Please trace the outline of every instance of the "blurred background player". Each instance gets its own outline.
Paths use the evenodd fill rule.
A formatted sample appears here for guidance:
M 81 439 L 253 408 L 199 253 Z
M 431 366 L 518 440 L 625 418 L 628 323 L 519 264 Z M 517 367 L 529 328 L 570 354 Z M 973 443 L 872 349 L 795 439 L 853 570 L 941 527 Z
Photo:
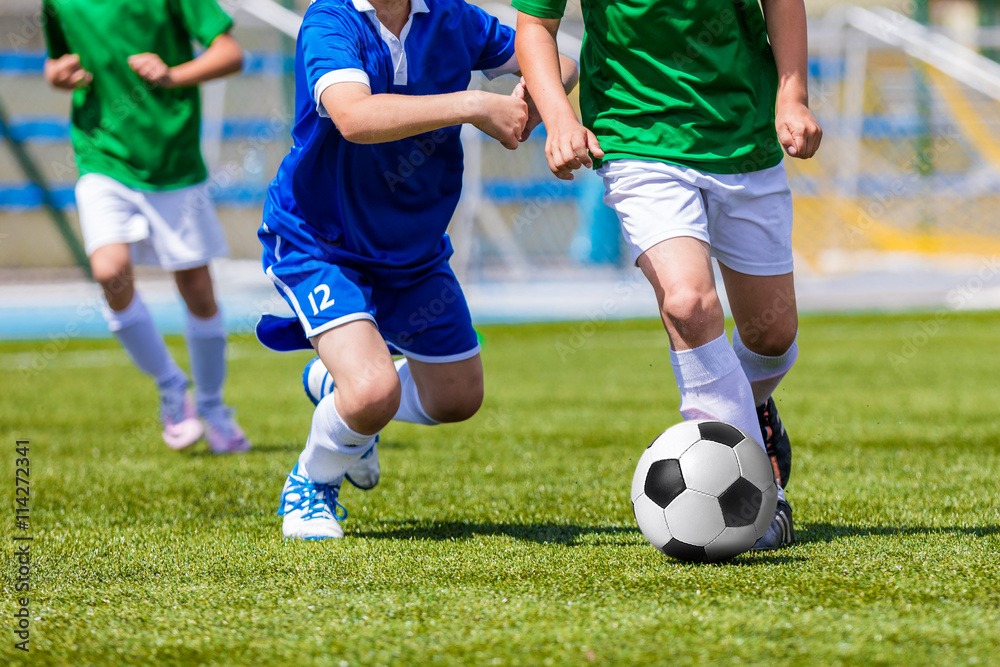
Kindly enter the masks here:
M 782 488 L 788 480 L 792 450 L 770 395 L 797 358 L 797 319 L 792 269 L 792 202 L 782 162 L 782 147 L 793 157 L 810 158 L 820 145 L 821 131 L 808 108 L 806 20 L 803 0 L 763 0 L 763 16 L 757 0 L 708 0 L 694 3 L 671 0 L 602 4 L 598 10 L 582 0 L 587 34 L 582 53 L 581 124 L 560 86 L 556 34 L 567 0 L 513 0 L 519 12 L 517 46 L 530 98 L 535 101 L 548 130 L 546 153 L 551 171 L 561 179 L 573 179 L 572 170 L 597 164 L 605 185 L 605 202 L 616 210 L 633 260 L 653 286 L 671 346 L 671 357 L 684 419 L 719 419 L 762 437 Z M 775 549 L 793 541 L 792 512 L 782 489 L 773 523 L 754 549 Z M 717 258 L 736 325 L 732 347 L 725 336 L 723 309 L 715 287 L 711 256 Z
M 270 186 L 260 234 L 265 271 L 296 313 L 295 319 L 265 315 L 256 328 L 260 341 L 274 350 L 316 349 L 322 362 L 311 363 L 323 387 L 310 392 L 317 403 L 305 448 L 286 481 L 279 500 L 285 538 L 342 538 L 341 520 L 347 515 L 337 498 L 346 473 L 362 488 L 378 482 L 375 437 L 391 419 L 428 425 L 469 419 L 482 404 L 483 380 L 480 347 L 462 291 L 448 263 L 453 248 L 445 232 L 459 199 L 463 174 L 461 124 L 471 124 L 514 150 L 540 120 L 524 101 L 520 83 L 509 96 L 468 89 L 473 70 L 481 70 L 489 77 L 518 72 L 513 30 L 464 0 L 316 0 L 306 11 L 298 38 L 296 60 L 296 114 L 292 148 Z M 577 74 L 574 62 L 562 60 L 562 85 L 572 87 Z M 406 357 L 394 365 L 387 342 Z
M 227 334 L 213 291 L 208 262 L 229 252 L 224 235 L 204 183 L 208 175 L 200 152 L 200 120 L 199 83 L 240 71 L 243 51 L 229 33 L 233 21 L 214 0 L 182 0 L 142 2 L 131 0 L 44 0 L 43 13 L 48 52 L 44 76 L 54 88 L 73 91 L 71 136 L 80 176 L 76 188 L 76 201 L 86 248 L 94 275 L 102 287 L 107 304 L 104 313 L 109 327 L 139 368 L 154 379 L 159 390 L 164 442 L 174 450 L 190 446 L 204 434 L 213 453 L 245 452 L 251 446 L 223 401 Z M 187 310 L 186 338 L 197 399 L 192 397 L 187 376 L 172 359 L 134 284 L 133 262 L 155 264 L 173 273 Z M 195 59 L 192 38 L 208 48 Z

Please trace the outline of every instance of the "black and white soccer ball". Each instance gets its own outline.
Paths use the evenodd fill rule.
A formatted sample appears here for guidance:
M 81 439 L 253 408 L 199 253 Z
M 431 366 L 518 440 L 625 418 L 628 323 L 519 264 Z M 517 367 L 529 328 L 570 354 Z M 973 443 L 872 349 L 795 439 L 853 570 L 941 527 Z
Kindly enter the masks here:
M 631 498 L 635 517 L 644 536 L 658 549 L 668 556 L 687 561 L 718 561 L 731 558 L 748 550 L 767 530 L 774 516 L 778 491 L 770 459 L 756 440 L 737 428 L 724 422 L 695 420 L 674 425 L 654 440 L 640 458 L 632 481 Z

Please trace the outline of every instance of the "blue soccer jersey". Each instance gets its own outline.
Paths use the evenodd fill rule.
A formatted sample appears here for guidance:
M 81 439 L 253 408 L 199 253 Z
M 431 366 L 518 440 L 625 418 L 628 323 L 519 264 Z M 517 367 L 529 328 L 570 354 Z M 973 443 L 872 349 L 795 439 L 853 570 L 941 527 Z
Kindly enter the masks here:
M 366 84 L 373 94 L 434 95 L 467 90 L 473 70 L 483 70 L 488 76 L 516 70 L 513 31 L 477 7 L 460 0 L 411 0 L 411 14 L 398 39 L 381 25 L 367 0 L 315 0 L 305 13 L 296 48 L 296 112 L 292 147 L 268 190 L 263 231 L 277 234 L 316 258 L 336 264 L 401 269 L 424 266 L 449 256 L 452 250 L 445 231 L 457 205 L 462 184 L 463 160 L 459 125 L 391 142 L 362 145 L 345 140 L 323 109 L 319 99 L 327 86 L 345 81 Z

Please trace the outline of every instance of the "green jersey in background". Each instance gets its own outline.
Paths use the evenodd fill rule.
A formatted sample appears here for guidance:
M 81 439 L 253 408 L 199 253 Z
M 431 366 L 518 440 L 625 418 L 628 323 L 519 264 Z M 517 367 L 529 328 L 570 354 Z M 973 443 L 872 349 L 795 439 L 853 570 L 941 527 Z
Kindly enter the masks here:
M 605 153 L 604 159 L 635 158 L 668 162 L 710 173 L 729 174 L 756 171 L 777 165 L 783 157 L 774 125 L 777 72 L 758 0 L 581 0 L 586 32 L 582 48 L 580 101 L 583 123 L 595 133 Z M 562 18 L 567 0 L 513 0 L 513 8 L 539 18 Z
M 143 190 L 165 190 L 189 186 L 205 180 L 207 174 L 200 150 L 200 100 L 197 86 L 167 89 L 145 82 L 128 66 L 128 56 L 148 52 L 157 54 L 170 67 L 193 59 L 192 38 L 206 46 L 232 27 L 232 21 L 214 0 L 43 0 L 43 14 L 49 57 L 55 59 L 67 54 L 78 54 L 82 67 L 94 76 L 89 86 L 73 92 L 71 137 L 80 174 L 101 173 L 133 188 Z

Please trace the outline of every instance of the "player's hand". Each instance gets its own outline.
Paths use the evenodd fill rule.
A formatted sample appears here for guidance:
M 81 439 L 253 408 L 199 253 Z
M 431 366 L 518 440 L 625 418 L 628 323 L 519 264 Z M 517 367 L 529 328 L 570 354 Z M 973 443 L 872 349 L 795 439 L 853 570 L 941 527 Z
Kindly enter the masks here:
M 517 148 L 528 118 L 528 106 L 524 100 L 514 96 L 501 95 L 476 91 L 480 93 L 476 98 L 480 110 L 472 124 L 482 131 L 497 140 L 506 148 L 513 150 Z
M 80 59 L 77 54 L 68 54 L 56 59 L 46 60 L 44 67 L 44 74 L 47 81 L 54 87 L 69 90 L 73 90 L 84 87 L 90 84 L 92 80 L 92 75 L 81 67 Z
M 546 155 L 550 169 L 555 176 L 562 180 L 573 180 L 573 171 L 582 167 L 590 168 L 594 165 L 591 156 L 602 158 L 605 154 L 593 133 L 582 125 L 574 116 L 571 120 L 547 125 Z
M 167 88 L 173 87 L 173 83 L 170 69 L 157 54 L 151 53 L 143 53 L 130 56 L 128 59 L 128 63 L 132 70 L 144 80 L 162 87 Z
M 789 156 L 804 159 L 811 158 L 819 148 L 822 137 L 822 130 L 807 106 L 799 102 L 789 102 L 783 103 L 779 101 L 776 108 L 776 128 L 779 141 Z
M 528 118 L 524 128 L 519 139 L 520 143 L 526 141 L 535 127 L 542 123 L 542 119 L 533 100 L 528 92 L 525 79 L 521 77 L 520 81 L 515 87 L 511 95 L 523 100 L 527 103 L 528 113 Z

